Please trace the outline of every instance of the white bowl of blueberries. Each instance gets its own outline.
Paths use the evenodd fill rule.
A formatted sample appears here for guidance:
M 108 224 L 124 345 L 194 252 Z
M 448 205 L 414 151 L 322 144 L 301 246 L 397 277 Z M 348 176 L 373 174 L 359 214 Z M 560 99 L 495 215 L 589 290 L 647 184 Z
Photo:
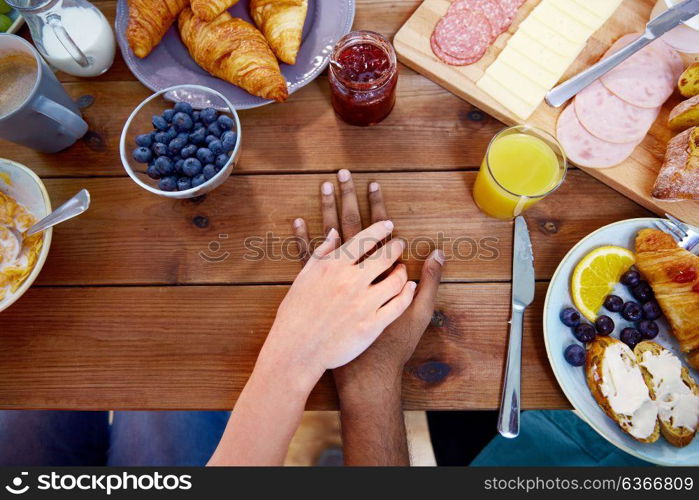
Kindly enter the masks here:
M 224 183 L 237 163 L 240 154 L 241 130 L 239 118 L 233 106 L 227 98 L 215 90 L 199 85 L 178 85 L 157 92 L 142 102 L 130 115 L 123 129 L 120 141 L 120 153 L 123 166 L 128 174 L 138 185 L 155 194 L 175 199 L 193 198 L 205 194 Z

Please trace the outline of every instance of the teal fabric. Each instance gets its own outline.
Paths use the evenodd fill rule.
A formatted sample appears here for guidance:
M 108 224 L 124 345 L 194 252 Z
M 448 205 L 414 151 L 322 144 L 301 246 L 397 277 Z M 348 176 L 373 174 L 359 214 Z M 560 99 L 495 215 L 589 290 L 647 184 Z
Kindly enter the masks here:
M 540 410 L 523 412 L 521 416 L 520 435 L 514 439 L 509 439 L 499 436 L 493 439 L 472 462 L 470 466 L 651 466 L 648 462 L 636 458 L 620 450 L 600 436 L 586 423 L 571 411 Z

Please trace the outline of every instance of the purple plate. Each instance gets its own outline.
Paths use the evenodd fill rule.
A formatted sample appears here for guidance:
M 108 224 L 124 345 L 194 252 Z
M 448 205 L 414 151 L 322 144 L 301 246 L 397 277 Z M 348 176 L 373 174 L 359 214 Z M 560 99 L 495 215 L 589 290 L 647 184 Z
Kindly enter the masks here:
M 274 102 L 257 97 L 236 86 L 211 75 L 196 64 L 181 41 L 175 23 L 166 34 L 159 45 L 144 59 L 137 58 L 128 46 L 125 35 L 128 19 L 127 0 L 118 0 L 115 24 L 116 37 L 127 65 L 137 79 L 151 90 L 156 91 L 178 84 L 198 84 L 217 90 L 227 97 L 237 109 L 246 109 L 258 107 Z M 304 86 L 314 79 L 325 69 L 334 45 L 342 36 L 350 31 L 354 17 L 355 0 L 309 0 L 307 16 L 303 32 L 303 40 L 295 65 L 280 63 L 281 70 L 288 83 L 289 95 Z M 248 12 L 249 0 L 241 0 L 229 10 L 232 15 L 253 23 Z

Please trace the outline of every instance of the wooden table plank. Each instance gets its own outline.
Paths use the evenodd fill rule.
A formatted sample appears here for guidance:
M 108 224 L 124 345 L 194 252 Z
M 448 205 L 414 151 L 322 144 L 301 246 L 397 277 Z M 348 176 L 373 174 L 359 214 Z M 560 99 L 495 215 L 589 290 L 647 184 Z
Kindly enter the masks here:
M 247 378 L 287 286 L 185 286 L 173 287 L 32 288 L 22 300 L 3 313 L 2 334 L 0 338 L 0 408 L 93 409 L 230 409 Z M 482 409 L 498 407 L 509 316 L 509 284 L 442 284 L 433 322 L 404 373 L 405 409 Z M 536 301 L 526 314 L 523 354 L 523 405 L 527 408 L 560 408 L 568 406 L 549 368 L 541 333 L 541 309 L 547 284 L 538 285 Z M 336 409 L 337 403 L 331 379 L 325 376 L 308 402 L 308 409 Z
M 289 237 L 293 219 L 300 216 L 307 218 L 313 235 L 321 234 L 318 191 L 321 183 L 333 175 L 236 176 L 203 199 L 192 201 L 169 200 L 143 191 L 128 178 L 52 179 L 45 183 L 55 205 L 84 187 L 93 194 L 93 204 L 87 214 L 56 227 L 49 259 L 37 282 L 43 285 L 226 283 L 254 283 L 291 282 L 297 274 L 296 247 Z M 471 191 L 476 172 L 359 174 L 355 176 L 359 191 L 365 192 L 368 181 L 377 180 L 382 184 L 389 212 L 396 223 L 399 235 L 407 238 L 413 251 L 408 263 L 410 275 L 417 278 L 421 261 L 436 244 L 443 247 L 448 256 L 459 254 L 446 267 L 444 280 L 449 281 L 510 280 L 512 223 L 486 218 L 472 202 Z M 579 171 L 574 171 L 561 189 L 527 212 L 536 256 L 535 262 L 538 279 L 548 279 L 569 248 L 592 230 L 617 220 L 648 215 L 645 210 Z M 361 196 L 363 214 L 367 214 L 366 200 Z M 267 257 L 259 258 L 257 248 L 263 249 Z

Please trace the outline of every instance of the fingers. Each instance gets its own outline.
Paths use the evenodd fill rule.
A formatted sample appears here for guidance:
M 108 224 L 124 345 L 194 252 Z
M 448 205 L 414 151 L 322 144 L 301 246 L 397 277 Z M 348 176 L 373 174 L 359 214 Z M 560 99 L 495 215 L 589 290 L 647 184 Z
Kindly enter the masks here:
M 337 230 L 332 227 L 324 242 L 315 249 L 312 255 L 315 258 L 320 258 L 324 257 L 332 252 L 337 249 L 340 245 L 340 241 L 339 234 Z
M 310 244 L 310 240 L 306 223 L 303 218 L 296 218 L 293 223 L 293 231 L 297 244 L 299 252 L 299 258 L 304 265 L 311 256 Z
M 401 257 L 404 249 L 404 241 L 401 239 L 392 239 L 358 264 L 358 266 L 366 275 L 367 279 L 373 281 L 383 273 L 391 268 L 396 261 Z
M 342 169 L 336 174 L 340 183 L 341 199 L 341 228 L 343 240 L 346 241 L 358 234 L 362 229 L 362 224 L 356 191 L 350 172 L 346 169 Z
M 382 325 L 385 328 L 403 314 L 410 305 L 414 296 L 416 287 L 416 283 L 412 281 L 407 281 L 401 292 L 380 308 L 377 312 L 377 316 L 379 321 Z
M 382 305 L 386 303 L 402 291 L 408 279 L 407 270 L 405 265 L 400 263 L 381 281 L 371 286 L 371 293 L 376 295 L 378 302 Z
M 442 271 L 445 260 L 444 254 L 442 250 L 436 249 L 423 264 L 419 286 L 417 289 L 415 299 L 412 306 L 418 314 L 422 314 L 430 318 L 434 309 L 434 304 L 440 282 L 441 281 Z
M 323 234 L 327 235 L 332 228 L 333 228 L 340 232 L 340 227 L 334 191 L 334 185 L 330 182 L 324 182 L 321 186 L 321 209 L 323 225 Z
M 368 187 L 371 218 L 372 223 L 384 220 L 388 220 L 388 216 L 386 210 L 382 192 L 380 185 L 376 182 L 371 182 Z
M 393 223 L 390 221 L 382 221 L 373 224 L 357 234 L 343 245 L 343 256 L 351 259 L 353 263 L 358 261 L 366 254 L 375 247 L 383 240 L 390 236 L 393 229 Z

